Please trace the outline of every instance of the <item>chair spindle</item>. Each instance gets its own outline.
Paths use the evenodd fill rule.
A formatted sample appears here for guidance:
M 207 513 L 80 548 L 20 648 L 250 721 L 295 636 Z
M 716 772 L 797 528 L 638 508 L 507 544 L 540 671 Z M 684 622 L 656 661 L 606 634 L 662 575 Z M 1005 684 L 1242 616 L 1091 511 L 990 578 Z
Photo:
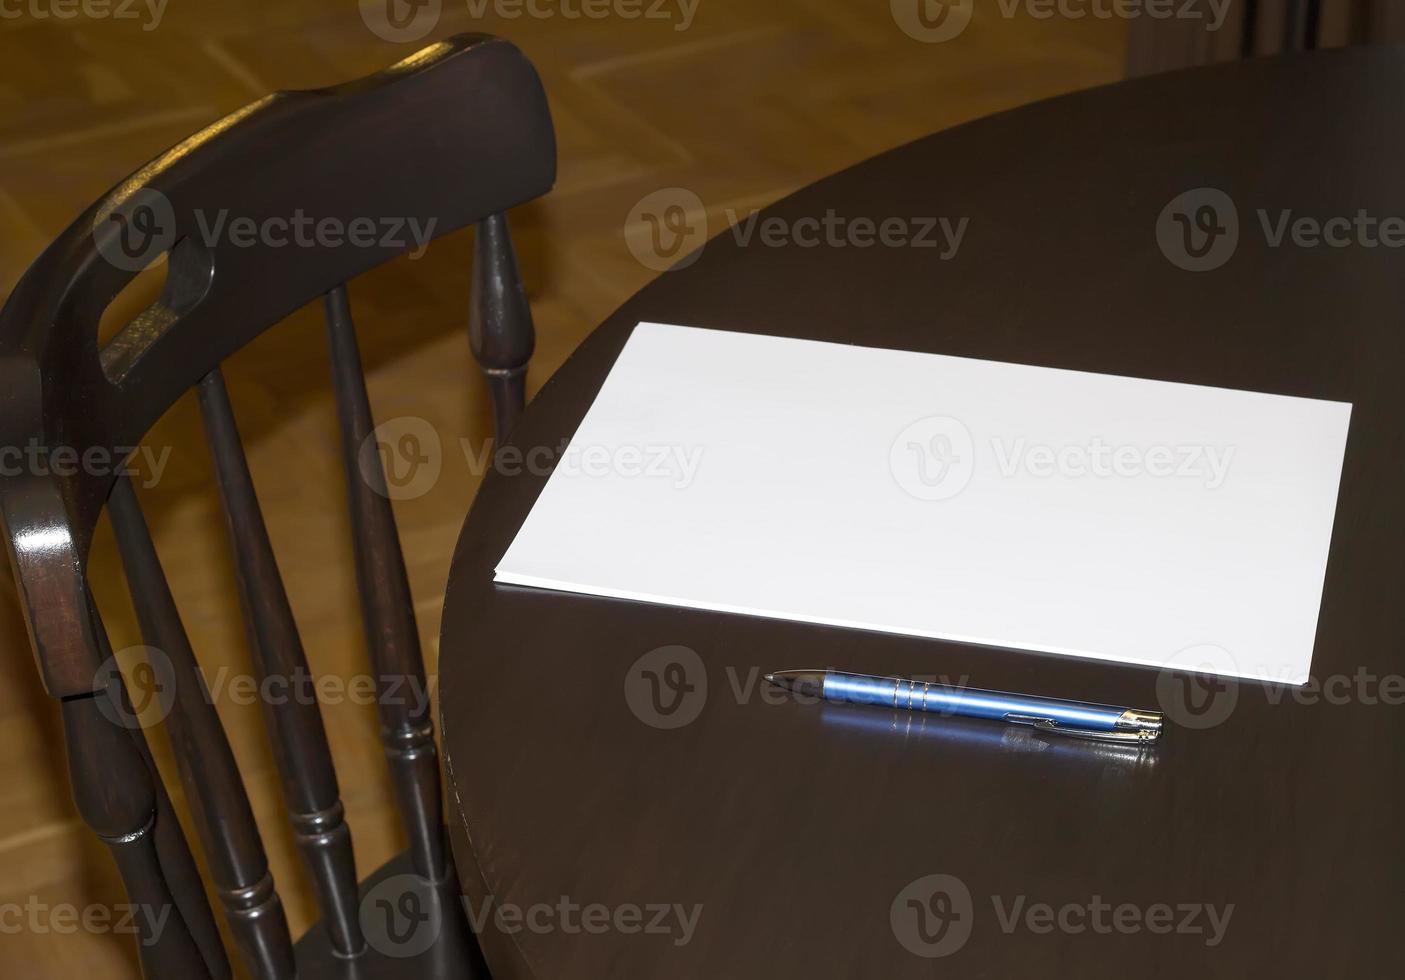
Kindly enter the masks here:
M 213 980 L 229 980 L 230 965 L 208 901 L 200 873 L 142 729 L 126 720 L 137 717 L 91 591 L 88 597 L 88 610 L 103 663 L 110 665 L 115 672 L 103 678 L 109 699 L 115 697 L 120 708 L 121 725 L 128 733 L 147 767 L 155 794 L 156 808 L 153 832 L 158 859 L 179 912 Z
M 487 379 L 493 401 L 496 444 L 503 444 L 524 407 L 527 365 L 534 348 L 534 331 L 531 312 L 508 227 L 506 213 L 496 213 L 485 218 L 476 225 L 473 296 L 470 314 L 470 346 Z
M 366 948 L 358 919 L 358 892 L 350 830 L 347 824 L 320 710 L 315 698 L 304 698 L 295 693 L 311 677 L 297 628 L 260 509 L 221 372 L 217 367 L 200 382 L 198 393 L 204 423 L 211 446 L 222 503 L 235 560 L 237 581 L 251 645 L 263 684 L 274 677 L 284 686 L 277 703 L 264 703 L 297 843 L 308 863 L 334 950 L 342 956 L 357 956 Z
M 159 815 L 158 792 L 151 773 L 131 733 L 115 724 L 100 708 L 101 692 L 62 700 L 61 709 L 72 789 L 79 813 L 112 853 L 124 882 L 128 902 L 134 907 L 143 975 L 150 980 L 169 977 L 207 978 L 211 976 L 201 950 L 192 937 L 161 860 L 155 827 Z
M 376 675 L 384 745 L 394 780 L 416 872 L 429 881 L 441 881 L 447 872 L 441 813 L 441 783 L 422 652 L 398 532 L 374 435 L 374 425 L 345 284 L 326 294 L 325 307 L 354 538 L 357 578 L 368 650 Z
M 118 477 L 108 507 L 144 640 L 167 658 L 173 688 L 166 725 L 195 818 L 203 849 L 231 932 L 247 970 L 259 980 L 291 980 L 295 974 L 292 941 L 284 910 L 270 874 L 266 854 L 237 764 L 191 648 L 134 489 L 127 477 Z

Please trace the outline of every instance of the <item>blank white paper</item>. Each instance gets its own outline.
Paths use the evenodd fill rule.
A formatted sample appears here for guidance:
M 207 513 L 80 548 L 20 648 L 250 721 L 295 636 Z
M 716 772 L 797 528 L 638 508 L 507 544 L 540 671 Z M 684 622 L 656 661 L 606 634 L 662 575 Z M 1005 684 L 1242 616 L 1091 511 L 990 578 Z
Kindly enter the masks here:
M 918 353 L 647 323 L 638 324 L 495 574 L 504 583 L 1288 683 L 1304 684 L 1309 674 L 1351 407 L 1343 403 Z

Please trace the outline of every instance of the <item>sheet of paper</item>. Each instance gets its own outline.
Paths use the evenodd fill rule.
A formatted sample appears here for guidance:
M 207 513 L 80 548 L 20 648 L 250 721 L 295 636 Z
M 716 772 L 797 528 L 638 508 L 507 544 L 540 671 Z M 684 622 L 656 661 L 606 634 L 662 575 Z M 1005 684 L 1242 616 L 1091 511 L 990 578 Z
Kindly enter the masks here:
M 1349 404 L 926 354 L 645 323 L 638 324 L 522 528 L 495 570 L 498 582 L 1298 684 L 1308 679 L 1350 413 Z

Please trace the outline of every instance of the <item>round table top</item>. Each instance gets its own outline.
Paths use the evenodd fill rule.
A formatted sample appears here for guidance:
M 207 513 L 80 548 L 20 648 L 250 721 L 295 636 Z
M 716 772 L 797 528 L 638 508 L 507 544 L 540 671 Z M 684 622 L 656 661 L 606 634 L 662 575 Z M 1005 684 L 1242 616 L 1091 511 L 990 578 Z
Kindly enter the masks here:
M 507 911 L 482 929 L 494 976 L 690 978 L 1013 976 L 1036 968 L 1056 976 L 1391 976 L 1405 961 L 1397 933 L 1405 897 L 1405 607 L 1395 593 L 1405 579 L 1404 272 L 1405 198 L 1404 53 L 1360 48 L 1177 73 L 1056 98 L 921 139 L 805 188 L 762 213 L 781 218 L 970 218 L 960 248 L 765 245 L 719 234 L 692 265 L 662 275 L 603 324 L 540 392 L 512 437 L 517 447 L 556 447 L 576 429 L 635 322 L 649 320 L 1354 402 L 1310 685 L 1302 690 L 1245 681 L 1163 688 L 1154 669 L 500 585 L 491 574 L 546 481 L 542 474 L 492 475 L 483 485 L 460 537 L 447 592 L 440 663 L 443 735 L 459 871 L 469 897 Z M 1037 737 L 1013 727 L 848 706 L 796 704 L 765 695 L 762 670 L 818 664 L 877 674 L 962 677 L 970 686 L 1166 708 L 1177 725 L 1151 754 Z M 641 700 L 650 673 L 688 722 L 675 727 Z M 1163 211 L 1193 222 L 1190 239 Z

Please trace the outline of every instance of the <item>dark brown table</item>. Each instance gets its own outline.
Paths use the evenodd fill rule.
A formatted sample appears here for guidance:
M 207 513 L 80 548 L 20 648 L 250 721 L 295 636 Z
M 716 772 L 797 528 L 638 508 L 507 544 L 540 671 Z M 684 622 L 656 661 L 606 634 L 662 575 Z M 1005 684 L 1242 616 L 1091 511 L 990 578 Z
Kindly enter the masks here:
M 914 247 L 743 246 L 723 232 L 691 267 L 662 275 L 601 326 L 537 396 L 512 438 L 517 448 L 556 447 L 574 431 L 635 322 L 651 320 L 1351 401 L 1355 404 L 1314 660 L 1317 694 L 1255 683 L 1184 685 L 1151 669 L 495 585 L 491 573 L 545 483 L 542 474 L 491 475 L 465 523 L 448 587 L 441 657 L 443 726 L 459 872 L 469 896 L 513 909 L 482 938 L 497 977 L 781 978 L 786 977 L 1354 977 L 1399 975 L 1405 955 L 1398 929 L 1405 906 L 1405 680 L 1405 435 L 1405 264 L 1390 217 L 1405 215 L 1405 52 L 1364 48 L 1179 73 L 1051 100 L 925 138 L 808 187 L 765 211 L 792 226 L 801 217 L 970 217 L 956 257 Z M 870 709 L 773 703 L 759 692 L 760 669 L 809 665 L 965 679 L 974 686 L 1168 708 L 1180 723 L 1150 758 L 1037 738 L 1017 729 Z M 1311 227 L 1272 244 L 1282 210 L 1320 222 L 1332 241 L 1311 246 Z

